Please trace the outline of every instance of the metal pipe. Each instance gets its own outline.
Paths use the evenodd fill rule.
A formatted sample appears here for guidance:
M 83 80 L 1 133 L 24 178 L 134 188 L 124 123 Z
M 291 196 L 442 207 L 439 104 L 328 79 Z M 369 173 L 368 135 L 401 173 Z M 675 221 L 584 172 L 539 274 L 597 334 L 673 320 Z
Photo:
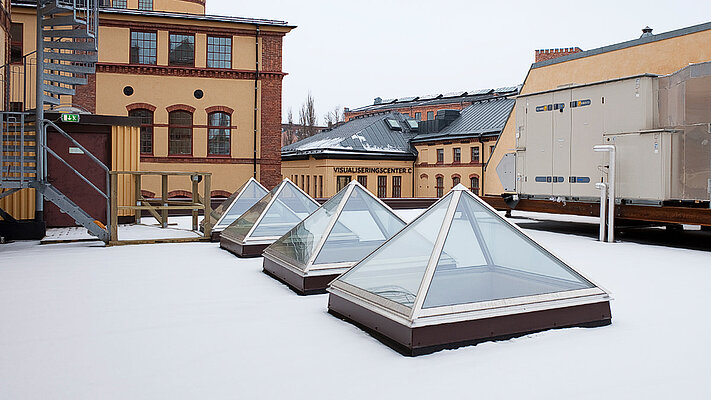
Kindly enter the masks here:
M 599 241 L 604 243 L 606 234 L 606 211 L 607 189 L 607 184 L 601 182 L 595 184 L 595 187 L 601 191 L 600 202 L 600 216 Z
M 43 89 L 44 54 L 43 19 L 43 15 L 41 11 L 42 2 L 38 1 L 37 4 L 36 39 L 36 53 L 35 102 L 35 118 L 36 144 L 37 148 L 36 155 L 36 179 L 43 184 L 46 182 L 45 163 L 46 159 L 44 130 L 43 126 L 44 114 L 43 103 L 42 99 L 44 94 Z M 43 196 L 40 190 L 35 190 L 35 219 L 39 222 L 43 221 Z
M 254 93 L 254 106 L 253 129 L 254 127 L 253 136 L 253 176 L 256 180 L 257 176 L 257 130 L 258 124 L 257 120 L 258 116 L 258 99 L 259 67 L 259 41 L 260 29 L 259 25 L 256 25 L 255 38 L 255 70 Z
M 614 145 L 597 145 L 592 148 L 597 152 L 609 152 L 608 184 L 608 229 L 607 242 L 614 243 L 614 223 L 615 211 L 614 213 L 615 205 L 615 173 L 616 149 Z

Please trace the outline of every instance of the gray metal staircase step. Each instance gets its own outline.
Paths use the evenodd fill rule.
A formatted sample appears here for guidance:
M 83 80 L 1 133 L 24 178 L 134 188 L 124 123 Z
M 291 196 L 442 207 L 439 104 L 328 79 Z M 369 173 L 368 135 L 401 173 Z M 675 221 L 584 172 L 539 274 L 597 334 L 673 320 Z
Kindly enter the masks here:
M 73 76 L 65 75 L 59 75 L 55 74 L 45 73 L 44 76 L 45 81 L 60 83 L 70 85 L 83 85 L 87 83 L 87 79 Z
M 54 26 L 74 26 L 85 25 L 85 21 L 76 19 L 73 14 L 67 15 L 54 15 L 50 18 L 45 18 L 43 21 L 43 26 L 47 27 Z
M 43 95 L 43 102 L 49 104 L 56 105 L 60 105 L 61 103 L 59 98 Z
M 96 45 L 96 41 L 45 41 L 43 47 L 46 49 L 60 49 L 80 51 L 97 51 Z
M 57 86 L 47 84 L 43 84 L 43 90 L 50 93 L 60 95 L 74 95 L 76 91 L 72 88 Z
M 45 63 L 44 66 L 45 70 L 74 73 L 81 74 L 91 74 L 95 73 L 95 67 L 89 66 L 69 64 L 49 63 Z
M 99 53 L 95 52 L 88 54 L 64 53 L 52 52 L 45 52 L 43 57 L 47 60 L 53 60 L 68 61 L 82 63 L 94 63 L 98 62 L 98 54 Z
M 20 166 L 2 166 L 1 169 L 3 174 L 8 173 L 20 173 L 21 171 Z M 36 170 L 34 166 L 26 166 L 21 170 L 26 174 L 36 174 Z
M 18 152 L 22 151 L 27 152 L 35 152 L 36 150 L 36 146 L 34 145 L 25 144 L 25 145 L 21 147 L 21 145 L 3 145 L 2 147 L 3 151 L 12 152 Z
M 73 13 L 73 10 L 69 7 L 62 5 L 56 3 L 56 2 L 52 2 L 45 5 L 40 8 L 40 14 L 47 16 L 52 15 L 60 13 Z
M 90 234 L 97 237 L 104 242 L 109 242 L 109 232 L 95 223 L 95 219 L 77 205 L 70 199 L 63 194 L 56 188 L 50 184 L 44 184 L 38 184 L 37 189 L 43 194 L 45 198 L 56 205 L 64 212 L 71 217 L 80 225 L 86 228 Z
M 54 30 L 44 30 L 43 35 L 48 38 L 52 37 L 53 38 L 78 38 L 93 39 L 94 37 L 85 30 L 81 29 L 56 29 Z
M 22 160 L 21 156 L 11 155 L 4 155 L 2 159 L 3 162 L 19 162 L 23 161 L 25 163 L 34 163 L 35 161 L 35 156 L 30 156 L 26 155 L 24 156 L 24 160 Z
M 35 142 L 36 138 L 34 134 L 25 134 L 24 137 L 21 135 L 10 135 L 4 134 L 1 138 L 2 141 L 11 142 L 16 142 L 21 141 L 24 139 L 25 142 Z
M 25 178 L 25 180 L 21 182 L 18 177 L 18 180 L 3 180 L 1 185 L 0 186 L 0 187 L 4 188 L 13 189 L 17 188 L 18 189 L 23 189 L 33 187 L 32 184 L 33 180 L 31 179 Z

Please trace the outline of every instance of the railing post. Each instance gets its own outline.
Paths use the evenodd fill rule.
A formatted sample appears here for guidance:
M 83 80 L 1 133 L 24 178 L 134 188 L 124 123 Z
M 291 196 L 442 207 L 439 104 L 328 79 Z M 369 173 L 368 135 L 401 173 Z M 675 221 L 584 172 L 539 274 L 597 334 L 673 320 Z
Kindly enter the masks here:
M 168 203 L 168 174 L 161 174 L 161 204 L 163 207 L 167 207 Z M 161 208 L 161 219 L 160 223 L 162 228 L 167 228 L 168 212 L 167 208 Z
M 192 201 L 193 205 L 199 204 L 199 188 L 198 184 L 199 184 L 198 180 L 201 175 L 191 175 L 190 177 L 192 184 Z M 191 210 L 192 212 L 192 229 L 197 232 L 198 229 L 198 208 L 195 208 Z
M 616 149 L 615 145 L 597 145 L 592 147 L 595 152 L 609 152 L 609 158 L 608 181 L 607 189 L 608 195 L 608 207 L 607 212 L 608 216 L 607 237 L 607 242 L 613 243 L 614 241 L 615 198 L 616 162 Z
M 110 227 L 110 242 L 114 242 L 118 240 L 118 178 L 118 174 L 114 173 L 110 173 L 110 184 L 111 188 L 110 193 L 110 199 L 111 209 L 110 216 L 111 220 L 109 221 Z
M 207 173 L 204 177 L 204 220 L 204 235 L 207 239 L 211 237 L 211 231 L 212 227 L 211 214 L 212 209 L 211 206 L 211 174 Z
M 134 178 L 135 189 L 134 198 L 135 199 L 134 203 L 137 207 L 141 205 L 140 197 L 141 198 L 141 174 L 133 174 Z M 135 209 L 135 223 L 140 225 L 141 219 L 141 215 L 142 213 L 140 209 Z

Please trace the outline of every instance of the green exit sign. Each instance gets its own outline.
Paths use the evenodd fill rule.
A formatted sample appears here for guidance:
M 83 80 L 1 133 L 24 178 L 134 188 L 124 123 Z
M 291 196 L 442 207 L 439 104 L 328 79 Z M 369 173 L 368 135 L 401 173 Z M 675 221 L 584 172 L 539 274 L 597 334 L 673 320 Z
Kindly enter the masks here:
M 79 122 L 80 118 L 79 114 L 62 114 L 61 117 L 61 121 L 64 122 Z

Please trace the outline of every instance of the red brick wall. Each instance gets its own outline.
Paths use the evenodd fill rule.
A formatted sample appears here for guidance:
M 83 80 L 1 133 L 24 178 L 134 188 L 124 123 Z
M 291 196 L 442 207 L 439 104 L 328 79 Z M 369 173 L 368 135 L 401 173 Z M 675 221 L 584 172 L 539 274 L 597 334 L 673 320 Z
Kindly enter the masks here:
M 96 74 L 91 74 L 87 76 L 87 84 L 83 85 L 76 86 L 76 92 L 72 99 L 72 103 L 83 108 L 92 113 L 96 112 Z
M 282 97 L 282 76 L 269 76 L 261 78 L 261 105 L 260 160 L 260 182 L 270 190 L 281 182 L 281 119 Z M 281 72 L 282 64 L 282 36 L 263 36 L 262 41 L 262 71 L 269 72 Z
M 582 49 L 578 47 L 570 47 L 572 48 L 552 49 L 544 49 L 535 51 L 535 63 L 542 61 L 548 60 L 575 53 L 582 52 Z
M 281 79 L 265 79 L 261 81 L 261 128 L 260 147 L 261 151 L 260 176 L 260 182 L 270 190 L 281 182 L 281 131 L 282 83 Z
M 276 35 L 266 35 L 262 37 L 262 60 L 261 71 L 270 72 L 282 72 L 282 36 Z

